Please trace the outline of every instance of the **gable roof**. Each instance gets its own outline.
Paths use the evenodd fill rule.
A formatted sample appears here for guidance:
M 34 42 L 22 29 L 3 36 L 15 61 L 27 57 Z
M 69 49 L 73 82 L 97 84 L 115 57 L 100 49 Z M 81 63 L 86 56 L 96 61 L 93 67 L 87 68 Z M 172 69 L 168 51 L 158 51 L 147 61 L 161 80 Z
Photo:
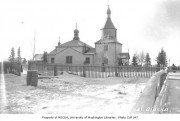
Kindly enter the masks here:
M 92 47 L 83 42 L 79 40 L 73 40 L 69 41 L 65 43 L 60 45 L 61 46 L 71 47 L 70 46 L 76 47 L 81 46 L 81 47 L 85 45 L 90 48 L 92 48 Z
M 122 45 L 121 43 L 116 40 L 103 39 L 101 39 L 95 42 L 95 44 L 110 43 L 116 43 Z
M 84 53 L 82 52 L 79 53 L 86 54 L 94 54 L 95 52 L 95 48 L 92 47 L 87 44 L 82 42 L 83 41 L 77 40 L 72 40 L 67 42 L 63 44 L 62 44 L 59 46 L 57 47 L 60 47 L 61 49 L 61 47 L 65 49 L 61 51 L 63 51 L 70 47 L 82 47 L 87 46 L 85 47 L 89 48 L 87 52 Z M 57 52 L 57 48 L 55 49 L 48 54 L 51 55 L 55 55 L 60 52 Z

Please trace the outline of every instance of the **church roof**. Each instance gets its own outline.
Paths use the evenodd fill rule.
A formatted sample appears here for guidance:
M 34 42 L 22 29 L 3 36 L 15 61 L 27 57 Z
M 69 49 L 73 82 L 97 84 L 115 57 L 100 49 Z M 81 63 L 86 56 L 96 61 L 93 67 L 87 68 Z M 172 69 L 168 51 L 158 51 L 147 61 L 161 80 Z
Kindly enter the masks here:
M 96 42 L 94 43 L 96 44 L 109 43 L 117 43 L 121 45 L 123 45 L 121 43 L 116 40 L 112 40 L 114 41 L 107 39 L 108 40 L 101 39 Z
M 55 49 L 48 54 L 50 55 L 55 55 L 56 53 L 56 49 Z
M 73 40 L 69 41 L 63 44 L 60 45 L 63 46 L 67 46 L 67 47 L 71 46 L 75 47 L 82 46 L 86 45 L 87 47 L 92 48 L 92 47 L 83 42 L 79 40 Z
M 116 29 L 114 25 L 111 20 L 111 11 L 108 5 L 107 14 L 107 19 L 105 24 L 103 28 L 101 29 Z
M 94 54 L 95 52 L 95 48 L 91 48 L 85 53 L 83 54 Z
M 111 20 L 111 18 L 107 18 L 106 22 L 103 28 L 101 29 L 116 29 L 114 25 Z
M 81 47 L 85 46 L 89 48 L 89 50 L 84 54 L 92 54 L 96 51 L 95 50 L 94 48 L 90 46 L 85 43 L 81 42 L 83 41 L 77 40 L 72 40 L 70 41 L 69 41 L 65 43 L 60 45 L 59 47 Z M 57 53 L 56 49 L 55 49 L 48 54 L 50 55 L 56 55 Z
M 94 48 L 90 46 L 83 42 L 79 40 L 79 36 L 78 33 L 79 35 L 79 30 L 77 30 L 77 23 L 76 25 L 76 29 L 74 31 L 74 36 L 73 40 L 67 42 L 62 44 L 60 44 L 60 38 L 59 41 L 58 46 L 56 47 L 60 48 L 58 47 L 62 48 L 60 47 L 64 48 L 65 46 L 65 48 L 72 47 L 85 47 L 89 48 L 87 52 L 85 53 L 91 52 L 89 53 L 96 52 L 92 49 Z M 57 48 L 55 49 L 48 54 L 52 55 L 56 55 L 57 53 Z
M 92 48 L 92 47 L 88 45 L 81 41 L 80 41 L 79 37 L 78 33 L 79 35 L 79 30 L 77 28 L 77 23 L 76 25 L 76 29 L 74 31 L 74 36 L 73 40 L 67 42 L 63 44 L 60 45 L 63 46 L 69 46 L 67 47 L 71 46 L 76 47 L 82 46 L 80 47 L 85 46 L 86 46 L 90 48 Z

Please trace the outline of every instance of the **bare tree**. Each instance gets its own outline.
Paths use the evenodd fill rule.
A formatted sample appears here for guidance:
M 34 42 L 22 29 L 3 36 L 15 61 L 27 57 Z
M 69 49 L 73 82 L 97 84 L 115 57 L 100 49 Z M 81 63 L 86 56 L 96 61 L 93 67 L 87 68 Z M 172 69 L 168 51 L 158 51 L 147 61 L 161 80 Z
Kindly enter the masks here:
M 145 54 L 144 51 L 139 52 L 141 53 L 136 52 L 137 60 L 138 63 L 142 66 L 144 62 L 145 58 Z

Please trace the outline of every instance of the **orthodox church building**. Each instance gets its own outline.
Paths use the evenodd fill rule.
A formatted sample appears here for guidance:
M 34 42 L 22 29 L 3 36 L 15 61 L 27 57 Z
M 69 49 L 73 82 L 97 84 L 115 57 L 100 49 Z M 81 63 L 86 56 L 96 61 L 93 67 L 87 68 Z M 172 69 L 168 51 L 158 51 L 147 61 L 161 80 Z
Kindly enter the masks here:
M 62 44 L 60 42 L 60 37 L 58 44 L 53 51 L 51 51 L 48 55 L 48 63 L 63 64 L 63 65 L 68 64 L 80 65 L 84 64 L 99 65 L 105 64 L 106 65 L 127 65 L 129 64 L 129 60 L 130 58 L 129 53 L 122 53 L 122 45 L 121 43 L 117 41 L 117 30 L 114 25 L 111 19 L 111 11 L 108 5 L 107 14 L 107 18 L 106 22 L 104 26 L 101 30 L 102 34 L 101 39 L 96 42 L 95 43 L 95 48 L 92 47 L 80 40 L 79 35 L 79 29 L 78 31 L 77 26 L 76 24 L 76 28 L 74 31 L 74 35 L 73 40 L 67 42 Z

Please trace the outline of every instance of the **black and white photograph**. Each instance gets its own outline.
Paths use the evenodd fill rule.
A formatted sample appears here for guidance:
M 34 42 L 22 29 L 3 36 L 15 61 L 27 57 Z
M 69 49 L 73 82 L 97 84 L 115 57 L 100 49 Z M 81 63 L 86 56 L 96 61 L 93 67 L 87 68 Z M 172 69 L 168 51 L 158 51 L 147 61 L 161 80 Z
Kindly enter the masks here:
M 45 121 L 68 120 L 169 120 L 178 120 L 180 117 L 180 0 L 1 0 L 0 3 L 0 120 L 41 120 Z

